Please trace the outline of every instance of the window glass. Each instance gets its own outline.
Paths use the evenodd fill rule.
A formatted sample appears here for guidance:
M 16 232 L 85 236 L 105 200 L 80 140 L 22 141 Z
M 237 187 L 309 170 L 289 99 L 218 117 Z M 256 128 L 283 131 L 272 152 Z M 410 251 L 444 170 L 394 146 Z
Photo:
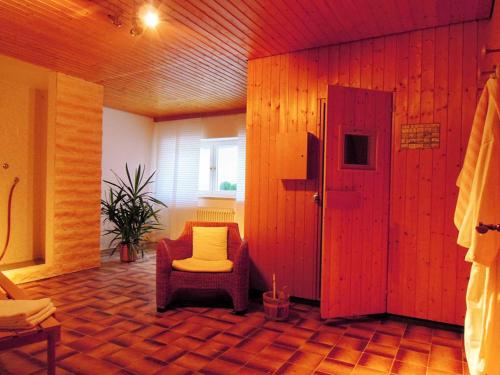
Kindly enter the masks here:
M 368 156 L 369 158 L 369 136 L 365 135 L 344 134 L 344 164 L 353 165 L 368 165 L 369 163 Z
M 237 187 L 238 171 L 238 150 L 236 145 L 231 145 L 227 146 L 219 146 L 217 149 L 217 187 L 218 191 L 236 191 Z
M 220 138 L 218 139 L 207 139 L 201 140 L 200 151 L 199 174 L 198 189 L 203 195 L 212 196 L 235 197 L 239 172 L 238 153 L 238 138 Z

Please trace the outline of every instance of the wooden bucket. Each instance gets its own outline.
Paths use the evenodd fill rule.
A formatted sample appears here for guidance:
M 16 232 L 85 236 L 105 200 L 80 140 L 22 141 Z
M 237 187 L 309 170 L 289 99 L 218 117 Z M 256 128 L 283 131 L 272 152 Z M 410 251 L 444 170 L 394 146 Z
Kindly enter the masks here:
M 283 321 L 288 319 L 289 311 L 289 307 L 290 303 L 288 299 L 273 298 L 273 291 L 268 291 L 263 294 L 263 299 L 264 309 L 265 315 L 268 320 L 279 321 Z

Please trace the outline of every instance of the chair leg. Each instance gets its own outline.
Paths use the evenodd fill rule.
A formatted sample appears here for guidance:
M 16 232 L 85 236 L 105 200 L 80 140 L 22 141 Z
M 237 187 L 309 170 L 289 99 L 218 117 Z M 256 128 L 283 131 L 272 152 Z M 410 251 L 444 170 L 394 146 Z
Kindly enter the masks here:
M 47 371 L 48 375 L 55 375 L 56 373 L 56 339 L 53 334 L 49 334 L 47 338 Z
M 248 305 L 248 297 L 246 297 L 237 291 L 235 292 L 230 292 L 231 297 L 233 302 L 234 309 L 234 313 L 239 315 L 243 315 L 246 313 Z
M 246 308 L 245 310 L 241 310 L 237 311 L 238 310 L 233 310 L 233 312 L 231 312 L 235 315 L 241 316 L 245 316 L 248 310 Z

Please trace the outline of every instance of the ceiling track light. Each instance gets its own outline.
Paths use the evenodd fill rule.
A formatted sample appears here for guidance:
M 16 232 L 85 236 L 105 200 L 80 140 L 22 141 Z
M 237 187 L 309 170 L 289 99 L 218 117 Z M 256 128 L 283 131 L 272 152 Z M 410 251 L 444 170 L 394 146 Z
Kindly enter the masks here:
M 151 2 L 147 2 L 143 3 L 139 8 L 134 1 L 134 10 L 132 18 L 130 33 L 133 36 L 139 36 L 143 33 L 145 29 L 153 29 L 157 27 L 161 21 L 160 16 L 158 11 Z
M 135 16 L 132 20 L 132 26 L 130 30 L 130 34 L 135 37 L 138 36 L 140 36 L 143 32 L 144 31 L 142 26 L 138 23 L 138 20 Z
M 122 27 L 123 24 L 121 19 L 121 15 L 119 14 L 107 14 L 108 18 L 114 26 L 118 28 Z

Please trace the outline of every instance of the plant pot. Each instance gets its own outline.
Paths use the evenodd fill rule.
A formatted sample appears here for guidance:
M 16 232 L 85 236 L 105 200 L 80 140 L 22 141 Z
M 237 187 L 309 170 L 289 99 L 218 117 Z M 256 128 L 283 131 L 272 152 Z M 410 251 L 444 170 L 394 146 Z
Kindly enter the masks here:
M 290 303 L 288 299 L 278 298 L 273 298 L 273 291 L 268 291 L 263 294 L 263 299 L 264 309 L 265 315 L 268 320 L 279 321 L 283 321 L 288 319 L 289 311 L 289 307 Z
M 136 253 L 133 249 L 129 250 L 129 245 L 127 244 L 120 244 L 119 246 L 120 254 L 120 258 L 121 262 L 125 262 L 127 263 L 131 262 L 135 262 L 137 258 L 137 254 Z

